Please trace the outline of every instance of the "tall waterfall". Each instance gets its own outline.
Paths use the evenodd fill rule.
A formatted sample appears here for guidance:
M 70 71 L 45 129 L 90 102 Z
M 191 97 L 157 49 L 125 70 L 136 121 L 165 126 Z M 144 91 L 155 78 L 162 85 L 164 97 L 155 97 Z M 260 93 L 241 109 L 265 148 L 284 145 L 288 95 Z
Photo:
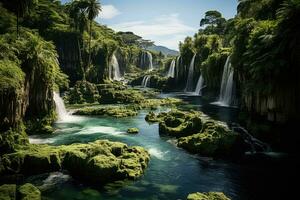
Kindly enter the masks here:
M 58 115 L 58 121 L 64 121 L 64 120 L 69 118 L 70 116 L 67 112 L 67 111 L 64 104 L 63 100 L 59 95 L 58 93 L 54 92 L 54 96 L 53 97 L 56 107 L 56 111 Z
M 226 61 L 223 72 L 221 86 L 219 98 L 218 103 L 223 106 L 228 106 L 232 103 L 233 99 L 233 79 L 234 71 L 231 65 L 230 58 L 230 56 L 229 56 Z
M 149 87 L 150 86 L 150 82 L 151 76 L 149 75 L 148 75 L 144 76 L 144 77 L 141 84 L 142 87 Z
M 149 69 L 148 67 L 149 71 L 151 71 L 153 70 L 153 58 L 151 53 L 149 52 L 147 52 L 147 56 L 149 60 Z
M 119 67 L 119 64 L 117 59 L 115 55 L 116 54 L 113 54 L 110 62 L 109 69 L 109 78 L 112 80 L 117 80 L 117 81 L 121 80 L 121 75 Z
M 193 82 L 194 68 L 194 64 L 196 56 L 196 54 L 195 54 L 192 59 L 190 65 L 188 75 L 186 86 L 184 91 L 186 92 L 190 92 L 193 91 Z
M 175 60 L 171 60 L 173 61 L 171 62 L 167 76 L 168 77 L 174 78 L 175 76 L 175 69 L 176 61 Z
M 200 94 L 198 95 L 202 96 L 202 89 L 204 88 L 203 84 L 204 86 L 204 79 L 202 75 L 203 74 L 201 74 L 198 80 L 197 85 L 195 90 L 195 94 Z

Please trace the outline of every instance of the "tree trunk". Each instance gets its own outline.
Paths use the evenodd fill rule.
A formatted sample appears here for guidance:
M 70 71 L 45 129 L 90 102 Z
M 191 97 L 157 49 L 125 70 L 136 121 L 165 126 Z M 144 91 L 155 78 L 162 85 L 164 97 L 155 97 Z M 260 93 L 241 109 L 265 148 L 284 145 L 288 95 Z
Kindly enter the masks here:
M 91 64 L 91 41 L 92 37 L 91 39 L 92 35 L 92 19 L 90 22 L 90 31 L 89 46 L 89 51 L 88 66 L 87 67 L 89 68 Z
M 81 46 L 79 41 L 79 37 L 77 34 L 77 40 L 78 50 L 79 64 L 83 74 L 83 79 L 84 81 L 86 79 L 85 75 L 85 71 L 84 71 L 82 59 L 81 50 Z

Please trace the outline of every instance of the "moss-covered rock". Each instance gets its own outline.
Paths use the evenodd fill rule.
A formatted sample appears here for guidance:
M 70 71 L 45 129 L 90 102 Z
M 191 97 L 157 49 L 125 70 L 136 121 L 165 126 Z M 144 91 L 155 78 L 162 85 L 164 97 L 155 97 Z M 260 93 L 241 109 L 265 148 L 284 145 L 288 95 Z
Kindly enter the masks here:
M 129 128 L 127 131 L 127 133 L 132 134 L 138 134 L 139 133 L 139 129 L 137 128 Z
M 0 133 L 0 156 L 3 154 L 13 152 L 21 145 L 26 145 L 29 143 L 28 138 L 24 130 L 25 129 L 23 125 L 18 125 L 20 126 L 14 129 L 11 128 L 11 129 L 2 133 Z
M 111 104 L 120 103 L 124 104 L 133 103 L 139 103 L 145 100 L 145 99 L 141 91 L 136 90 L 128 88 L 127 86 L 122 85 L 119 83 L 110 83 L 108 84 L 101 84 L 97 85 L 98 90 L 101 97 L 99 100 L 100 105 L 101 104 Z
M 5 184 L 0 186 L 0 200 L 15 200 L 16 198 L 16 185 L 14 184 Z
M 159 134 L 166 134 L 170 136 L 178 138 L 177 146 L 183 148 L 192 153 L 196 153 L 204 156 L 221 157 L 229 157 L 233 158 L 241 156 L 245 149 L 244 143 L 240 135 L 233 132 L 223 123 L 218 121 L 212 120 L 200 112 L 185 112 L 177 110 L 173 110 L 167 113 L 160 113 L 156 115 L 152 111 L 147 115 L 145 119 L 149 122 L 159 122 Z
M 138 115 L 136 111 L 129 107 L 123 106 L 109 106 L 107 107 L 89 107 L 81 109 L 76 110 L 73 114 L 78 115 L 84 115 L 103 116 L 110 116 L 120 118 L 134 116 Z
M 219 192 L 214 192 L 202 193 L 196 192 L 198 193 L 193 193 L 188 195 L 187 200 L 230 200 L 230 198 L 226 197 L 223 193 Z
M 41 192 L 33 185 L 29 183 L 26 183 L 26 184 L 19 186 L 18 186 L 14 184 L 5 184 L 0 186 L 0 200 L 40 200 L 41 198 Z
M 131 179 L 137 178 L 142 174 L 148 163 L 150 157 L 147 151 L 140 147 L 129 147 L 125 144 L 117 142 L 112 142 L 105 140 L 99 140 L 86 144 L 79 144 L 65 145 L 56 147 L 47 145 L 30 145 L 18 150 L 17 152 L 9 154 L 5 154 L 2 158 L 4 170 L 0 171 L 3 174 L 13 174 L 20 173 L 26 175 L 38 174 L 53 171 L 62 170 L 60 169 L 68 170 L 73 177 L 79 179 L 90 182 L 101 184 L 116 180 L 121 180 L 126 178 Z
M 181 137 L 191 135 L 198 132 L 202 129 L 202 125 L 201 114 L 200 112 L 193 112 L 187 113 L 176 110 L 173 110 L 163 117 L 163 120 L 160 121 L 159 126 L 159 133 L 162 134 L 166 134 L 175 137 Z
M 161 106 L 174 106 L 181 103 L 181 100 L 173 98 L 168 98 L 164 99 L 148 99 L 143 101 L 138 104 L 119 105 L 107 106 L 95 107 L 97 106 L 91 107 L 87 107 L 80 109 L 75 110 L 73 113 L 75 115 L 82 115 L 101 116 L 110 116 L 119 118 L 126 117 L 135 116 L 137 115 L 139 110 L 144 109 L 152 109 L 154 110 Z
M 37 188 L 33 185 L 29 183 L 27 183 L 23 185 L 18 188 L 18 197 L 22 200 L 41 200 L 41 193 L 38 188 Z
M 99 99 L 100 98 L 96 85 L 87 81 L 77 81 L 75 85 L 72 89 L 70 89 L 68 98 L 67 98 L 69 103 L 71 104 L 75 104 L 90 103 L 97 102 Z
M 240 156 L 244 151 L 242 138 L 237 134 L 229 130 L 227 126 L 219 122 L 211 120 L 204 122 L 201 132 L 186 137 L 178 138 L 178 146 L 185 149 L 190 152 L 194 153 L 198 153 L 205 156 L 222 157 L 230 157 L 232 158 L 236 156 Z

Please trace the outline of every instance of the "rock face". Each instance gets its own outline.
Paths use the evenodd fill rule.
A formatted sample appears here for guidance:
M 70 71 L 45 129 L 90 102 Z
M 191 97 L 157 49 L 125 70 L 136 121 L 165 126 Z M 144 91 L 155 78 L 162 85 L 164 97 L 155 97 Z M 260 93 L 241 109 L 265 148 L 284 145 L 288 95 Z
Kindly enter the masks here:
M 60 170 L 63 169 L 68 170 L 73 177 L 79 179 L 90 182 L 101 184 L 116 180 L 130 179 L 134 179 L 142 175 L 145 168 L 147 167 L 150 157 L 147 151 L 140 147 L 129 147 L 125 144 L 117 142 L 110 142 L 106 140 L 99 140 L 94 142 L 86 144 L 74 144 L 66 146 L 59 146 L 57 147 L 45 145 L 31 145 L 23 148 L 14 153 L 6 154 L 2 157 L 3 168 L 0 174 L 15 174 L 19 173 L 27 175 L 31 175 Z
M 221 157 L 237 157 L 241 155 L 244 151 L 244 147 L 242 139 L 239 135 L 233 132 L 224 124 L 220 122 L 212 120 L 203 114 L 199 112 L 184 112 L 176 110 L 173 110 L 167 113 L 161 113 L 157 115 L 151 112 L 146 116 L 146 120 L 150 122 L 159 122 L 159 130 L 160 134 L 165 134 L 174 137 L 178 138 L 178 146 L 192 153 L 196 153 L 204 156 Z
M 0 186 L 0 199 L 3 200 L 40 200 L 41 198 L 41 192 L 33 185 L 29 183 L 26 183 L 26 184 L 19 186 L 18 186 L 14 184 L 5 184 Z
M 196 192 L 198 193 L 193 193 L 188 195 L 187 200 L 230 200 L 229 198 L 224 195 L 224 194 L 220 192 L 216 192 L 202 193 Z

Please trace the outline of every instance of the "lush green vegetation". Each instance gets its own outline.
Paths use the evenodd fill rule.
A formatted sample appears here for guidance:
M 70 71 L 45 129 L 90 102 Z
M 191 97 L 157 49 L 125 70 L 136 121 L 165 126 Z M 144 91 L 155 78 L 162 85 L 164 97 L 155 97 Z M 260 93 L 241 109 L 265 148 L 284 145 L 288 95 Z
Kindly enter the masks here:
M 299 119 L 299 117 L 296 113 L 299 109 L 299 105 L 294 101 L 298 98 L 295 91 L 299 91 L 299 85 L 296 80 L 299 75 L 299 71 L 296 66 L 299 61 L 299 38 L 298 21 L 296 20 L 299 16 L 299 1 L 295 0 L 276 0 L 256 1 L 244 0 L 239 2 L 238 11 L 238 15 L 234 18 L 226 21 L 218 11 L 208 11 L 200 23 L 201 26 L 207 25 L 204 29 L 200 29 L 193 38 L 188 37 L 180 46 L 181 56 L 188 59 L 183 61 L 186 66 L 195 52 L 199 58 L 196 65 L 198 71 L 202 71 L 210 89 L 216 89 L 221 77 L 220 72 L 225 61 L 226 56 L 231 55 L 231 61 L 236 73 L 235 78 L 238 82 L 239 96 L 241 99 L 242 106 L 251 112 L 265 115 L 267 114 L 269 119 L 273 121 L 284 121 L 288 118 Z
M 101 140 L 85 143 L 58 146 L 29 144 L 28 134 L 52 134 L 55 130 L 53 124 L 57 117 L 55 110 L 54 92 L 64 93 L 64 100 L 68 108 L 74 109 L 74 115 L 99 117 L 103 116 L 116 121 L 122 118 L 128 123 L 143 110 L 152 111 L 144 117 L 148 124 L 157 123 L 160 137 L 174 137 L 177 145 L 190 153 L 216 158 L 229 159 L 241 158 L 256 139 L 247 142 L 243 135 L 236 132 L 223 123 L 212 119 L 201 112 L 174 110 L 167 112 L 153 113 L 161 107 L 176 108 L 184 102 L 175 98 L 157 98 L 159 92 L 184 90 L 191 60 L 195 58 L 193 85 L 195 85 L 201 73 L 205 82 L 204 100 L 218 96 L 225 62 L 229 58 L 234 71 L 235 91 L 238 106 L 241 110 L 239 118 L 242 124 L 246 126 L 253 135 L 269 143 L 277 149 L 288 152 L 297 148 L 299 137 L 294 129 L 299 121 L 300 103 L 300 70 L 298 66 L 300 62 L 300 0 L 239 0 L 238 13 L 233 19 L 226 19 L 216 10 L 207 11 L 200 21 L 200 30 L 192 37 L 187 37 L 184 41 L 179 43 L 180 57 L 166 56 L 159 52 L 151 52 L 146 49 L 154 43 L 130 32 L 116 32 L 94 20 L 102 10 L 99 0 L 75 0 L 65 4 L 55 0 L 2 0 L 0 4 L 0 178 L 7 176 L 16 184 L 0 186 L 0 198 L 13 199 L 41 199 L 41 192 L 31 184 L 20 185 L 18 176 L 27 176 L 60 170 L 67 170 L 75 179 L 102 185 L 109 182 L 140 177 L 148 165 L 150 155 L 143 147 L 130 147 L 123 143 Z M 229 199 L 222 193 L 191 193 L 186 199 Z M 111 76 L 113 58 L 117 58 L 120 73 L 126 81 L 113 80 Z M 130 124 L 133 128 L 126 127 L 128 134 L 133 134 L 134 139 L 144 134 L 136 124 Z M 175 61 L 175 78 L 166 76 L 170 66 Z M 147 76 L 150 87 L 156 90 L 138 88 Z M 156 69 L 148 70 L 152 59 Z M 96 128 L 102 129 L 102 125 Z

